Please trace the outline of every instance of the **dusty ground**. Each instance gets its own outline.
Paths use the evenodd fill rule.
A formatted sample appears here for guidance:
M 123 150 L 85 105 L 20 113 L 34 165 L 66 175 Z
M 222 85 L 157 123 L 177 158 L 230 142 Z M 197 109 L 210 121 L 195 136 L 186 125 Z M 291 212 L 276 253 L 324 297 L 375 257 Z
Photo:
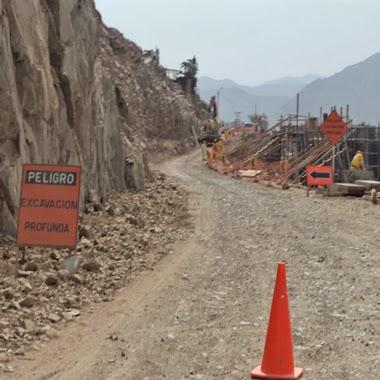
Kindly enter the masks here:
M 191 191 L 190 206 L 195 228 L 190 238 L 173 246 L 173 253 L 163 258 L 153 271 L 147 271 L 118 293 L 114 301 L 96 305 L 81 315 L 79 322 L 72 323 L 62 336 L 37 353 L 30 354 L 18 366 L 17 372 L 4 379 L 118 380 L 179 379 L 248 379 L 250 370 L 260 363 L 277 261 L 286 260 L 293 327 L 296 363 L 305 368 L 305 379 L 378 380 L 380 370 L 379 334 L 380 330 L 379 301 L 380 284 L 378 227 L 380 208 L 358 199 L 324 198 L 306 198 L 304 193 L 298 190 L 283 192 L 258 185 L 231 179 L 209 171 L 202 164 L 197 154 L 169 161 L 163 169 Z

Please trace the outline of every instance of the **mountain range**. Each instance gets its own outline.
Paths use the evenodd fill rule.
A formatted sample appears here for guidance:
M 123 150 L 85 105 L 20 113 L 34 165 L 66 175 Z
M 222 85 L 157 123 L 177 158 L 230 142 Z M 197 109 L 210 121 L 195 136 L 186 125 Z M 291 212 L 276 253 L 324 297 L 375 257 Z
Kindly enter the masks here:
M 324 112 L 328 112 L 333 105 L 338 109 L 350 104 L 350 113 L 356 123 L 364 122 L 376 125 L 380 120 L 380 53 L 378 53 L 357 64 L 348 67 L 336 74 L 328 78 L 315 80 L 300 91 L 300 112 L 304 114 L 310 113 L 318 116 L 322 105 Z M 282 109 L 284 113 L 294 112 L 292 104 L 295 104 L 295 98 Z
M 319 116 L 321 106 L 327 113 L 333 105 L 338 108 L 350 105 L 351 115 L 356 123 L 364 122 L 376 125 L 380 120 L 380 52 L 361 62 L 347 67 L 338 73 L 326 78 L 321 78 L 315 75 L 309 75 L 302 77 L 289 77 L 267 82 L 257 86 L 246 86 L 227 79 L 223 80 L 215 80 L 208 77 L 200 77 L 198 85 L 198 91 L 202 99 L 207 102 L 220 88 L 220 117 L 227 122 L 234 120 L 236 111 L 241 111 L 241 120 L 248 120 L 249 115 L 253 114 L 256 108 L 259 113 L 267 113 L 270 123 L 275 122 L 281 114 L 296 113 L 296 94 L 300 92 L 300 113 Z
M 220 89 L 220 118 L 228 122 L 236 119 L 235 112 L 241 112 L 241 120 L 248 120 L 250 114 L 254 114 L 255 110 L 260 113 L 266 113 L 272 122 L 280 115 L 282 107 L 290 102 L 293 96 L 309 83 L 319 77 L 313 75 L 309 75 L 302 77 L 288 77 L 266 82 L 257 86 L 251 86 L 241 85 L 229 79 L 217 80 L 205 76 L 199 78 L 198 85 L 198 92 L 202 99 L 208 103 L 211 97 L 217 94 Z

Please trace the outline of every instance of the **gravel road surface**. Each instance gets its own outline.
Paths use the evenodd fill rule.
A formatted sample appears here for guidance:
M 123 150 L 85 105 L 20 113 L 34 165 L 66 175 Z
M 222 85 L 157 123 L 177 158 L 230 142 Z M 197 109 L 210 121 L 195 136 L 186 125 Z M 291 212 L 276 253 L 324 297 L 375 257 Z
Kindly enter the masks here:
M 379 222 L 380 208 L 360 199 L 307 197 L 301 190 L 280 191 L 255 184 L 222 176 L 206 168 L 197 152 L 164 163 L 160 168 L 188 189 L 191 220 L 188 239 L 175 244 L 153 271 L 144 272 L 126 288 L 118 292 L 115 300 L 106 305 L 96 305 L 76 323 L 68 327 L 63 334 L 40 352 L 29 355 L 11 379 L 24 380 L 116 380 L 249 379 L 249 372 L 260 363 L 271 301 L 277 262 L 286 261 L 296 364 L 305 368 L 304 378 L 310 380 L 378 380 L 380 371 L 380 283 Z

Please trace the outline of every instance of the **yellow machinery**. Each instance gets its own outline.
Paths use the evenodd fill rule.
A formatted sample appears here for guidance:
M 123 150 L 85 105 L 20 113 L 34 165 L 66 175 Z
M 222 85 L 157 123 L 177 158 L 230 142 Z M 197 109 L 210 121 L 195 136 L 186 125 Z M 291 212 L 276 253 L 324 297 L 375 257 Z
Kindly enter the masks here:
M 217 142 L 221 139 L 221 135 L 220 128 L 221 130 L 219 123 L 215 120 L 209 119 L 211 120 L 207 120 L 203 123 L 198 141 L 201 143 L 205 143 L 207 146 L 211 146 Z

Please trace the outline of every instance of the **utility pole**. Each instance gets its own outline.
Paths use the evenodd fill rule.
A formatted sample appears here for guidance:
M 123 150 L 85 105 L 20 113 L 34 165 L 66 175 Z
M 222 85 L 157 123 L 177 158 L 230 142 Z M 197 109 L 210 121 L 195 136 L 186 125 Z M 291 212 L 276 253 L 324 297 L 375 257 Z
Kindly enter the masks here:
M 236 121 L 240 121 L 240 116 L 242 112 L 240 111 L 236 111 L 235 113 Z
M 236 120 L 235 118 L 235 123 L 236 127 L 240 125 L 240 116 L 242 112 L 240 111 L 236 111 L 235 114 Z
M 221 92 L 223 89 L 223 87 L 220 87 L 217 92 L 217 121 L 220 121 L 220 116 L 219 118 L 220 112 L 220 108 L 221 110 L 220 103 L 220 96 Z
M 297 130 L 298 132 L 299 120 L 299 114 L 300 98 L 300 93 L 297 93 L 297 97 L 296 114 L 296 124 Z

